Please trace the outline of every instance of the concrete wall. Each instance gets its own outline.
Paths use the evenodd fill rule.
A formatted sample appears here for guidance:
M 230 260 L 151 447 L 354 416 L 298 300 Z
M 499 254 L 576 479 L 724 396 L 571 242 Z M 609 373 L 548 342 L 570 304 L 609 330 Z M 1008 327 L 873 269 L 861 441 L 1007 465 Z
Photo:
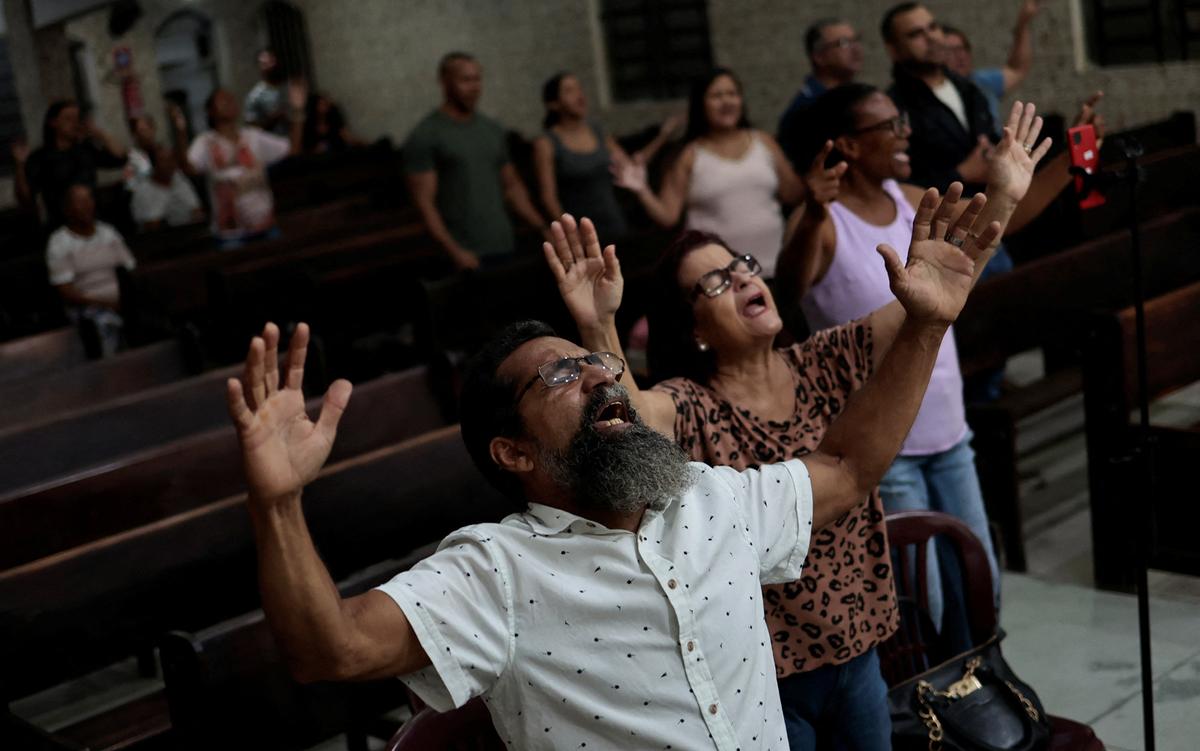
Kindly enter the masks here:
M 563 68 L 577 72 L 591 95 L 594 110 L 616 131 L 641 127 L 680 107 L 680 102 L 625 103 L 603 108 L 604 68 L 595 0 L 294 0 L 306 16 L 316 73 L 322 88 L 342 103 L 354 130 L 367 138 L 388 135 L 401 140 L 416 121 L 439 102 L 434 70 L 439 55 L 453 48 L 472 51 L 485 67 L 484 110 L 528 135 L 538 132 L 541 115 L 540 88 L 543 79 Z M 866 60 L 863 80 L 886 85 L 890 71 L 878 32 L 879 18 L 893 0 L 859 0 L 853 4 L 828 0 L 709 0 L 709 14 L 715 60 L 736 70 L 745 83 L 751 117 L 769 131 L 808 69 L 802 45 L 803 29 L 815 18 L 832 14 L 849 18 L 864 34 Z M 1035 69 L 1019 95 L 1037 101 L 1043 109 L 1070 112 L 1087 93 L 1099 87 L 1108 93 L 1103 110 L 1112 126 L 1123 127 L 1161 118 L 1177 108 L 1200 112 L 1200 62 L 1097 69 L 1082 60 L 1073 26 L 1077 0 L 1048 0 L 1035 23 Z M 257 78 L 253 55 L 260 42 L 257 0 L 142 0 L 145 16 L 119 43 L 131 46 L 151 113 L 162 114 L 153 33 L 171 14 L 186 8 L 208 15 L 214 22 L 220 83 L 240 93 L 247 91 Z M 959 2 L 928 0 L 937 15 L 971 34 L 980 65 L 997 65 L 1005 61 L 1018 0 Z M 101 81 L 113 64 L 104 10 L 67 21 L 59 35 L 87 43 Z M 97 114 L 100 125 L 125 137 L 117 86 L 101 85 Z M 53 28 L 39 32 L 43 77 L 55 78 Z M 38 81 L 44 90 L 61 88 L 61 81 Z M 39 121 L 42 102 L 38 101 L 30 121 Z M 6 7 L 11 32 L 14 10 Z

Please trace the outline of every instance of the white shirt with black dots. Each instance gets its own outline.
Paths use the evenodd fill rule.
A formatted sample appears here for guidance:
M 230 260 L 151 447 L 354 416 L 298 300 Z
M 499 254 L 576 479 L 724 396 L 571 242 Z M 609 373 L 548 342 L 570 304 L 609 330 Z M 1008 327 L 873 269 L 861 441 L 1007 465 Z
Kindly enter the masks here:
M 646 511 L 637 534 L 611 528 L 538 503 L 498 523 L 469 526 L 446 537 L 436 554 L 380 587 L 404 610 L 432 665 L 402 678 L 432 708 L 443 712 L 482 695 L 501 738 L 513 749 L 637 748 L 751 750 L 788 748 L 768 631 L 764 621 L 761 585 L 798 580 L 812 533 L 812 483 L 801 459 L 743 472 L 693 463 L 694 485 L 662 512 Z

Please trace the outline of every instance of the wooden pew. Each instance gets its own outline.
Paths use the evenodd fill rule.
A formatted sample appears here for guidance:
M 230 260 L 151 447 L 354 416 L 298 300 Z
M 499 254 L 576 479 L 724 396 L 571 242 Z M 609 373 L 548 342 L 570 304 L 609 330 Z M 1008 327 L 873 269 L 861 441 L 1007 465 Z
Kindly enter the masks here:
M 7 384 L 37 376 L 64 371 L 86 362 L 87 358 L 79 332 L 74 326 L 69 326 L 17 339 L 0 344 L 0 384 Z
M 65 325 L 66 319 L 62 302 L 57 293 L 49 284 L 44 254 L 40 250 L 36 253 L 19 256 L 0 262 L 0 341 L 39 333 Z
M 159 643 L 173 735 L 185 750 L 244 746 L 300 751 L 342 733 L 349 733 L 349 748 L 367 748 L 367 735 L 386 738 L 396 729 L 395 724 L 379 723 L 377 717 L 406 703 L 407 695 L 403 684 L 394 678 L 358 683 L 297 684 L 291 677 L 268 628 L 261 609 L 194 633 L 171 631 Z M 344 579 L 338 586 L 343 598 L 361 594 L 391 579 L 434 552 L 437 544 L 423 546 L 401 560 L 385 561 Z M 372 725 L 383 725 L 372 734 Z
M 88 469 L 56 477 L 38 485 L 0 495 L 0 570 L 24 563 L 197 508 L 237 492 L 244 486 L 240 453 L 232 426 L 224 426 L 146 449 Z M 452 410 L 437 400 L 427 368 L 421 367 L 382 377 L 357 386 L 343 418 L 330 460 L 336 462 L 402 441 L 446 425 Z M 310 415 L 318 414 L 321 396 L 309 400 Z
M 1086 429 L 1095 575 L 1098 587 L 1130 591 L 1134 588 L 1133 537 L 1141 515 L 1149 503 L 1153 520 L 1149 559 L 1150 566 L 1195 575 L 1200 574 L 1200 548 L 1194 539 L 1200 515 L 1192 470 L 1200 453 L 1200 424 L 1187 429 L 1151 426 L 1154 484 L 1147 487 L 1135 453 L 1138 418 L 1132 415 L 1138 405 L 1135 324 L 1133 307 L 1094 318 L 1086 341 L 1084 371 Z M 1145 307 L 1147 354 L 1147 394 L 1152 401 L 1200 380 L 1200 282 L 1148 300 Z
M 1116 233 L 1018 266 L 1013 272 L 984 282 L 972 294 L 954 327 L 963 375 L 970 376 L 1003 366 L 1009 356 L 1044 346 L 1079 347 L 1090 310 L 1116 310 L 1131 302 L 1129 233 Z M 1045 379 L 1006 395 L 994 403 L 968 404 L 967 417 L 975 436 L 976 463 L 989 515 L 1001 526 L 1008 566 L 1020 572 L 1025 566 L 1017 471 L 1016 422 L 1081 391 L 1081 377 L 1076 367 L 1049 373 Z M 1200 278 L 1200 209 L 1190 209 L 1147 222 L 1142 229 L 1146 286 L 1149 294 L 1158 294 Z
M 385 139 L 368 146 L 331 154 L 294 156 L 272 166 L 269 173 L 277 213 L 305 208 L 354 194 L 380 194 L 403 195 L 403 182 L 400 171 L 400 154 Z
M 335 223 L 301 236 L 285 236 L 229 250 L 210 250 L 150 264 L 120 275 L 123 305 L 129 334 L 136 339 L 171 330 L 182 321 L 192 318 L 200 318 L 208 306 L 208 279 L 211 272 L 244 262 L 297 254 L 316 246 L 333 249 L 362 242 L 373 242 L 379 245 L 411 236 L 413 229 L 411 218 L 405 213 L 385 209 L 371 214 L 369 219 L 354 223 L 351 228 Z
M 1117 142 L 1118 137 L 1131 136 L 1143 145 L 1144 152 L 1148 155 L 1182 146 L 1197 144 L 1197 134 L 1195 114 L 1190 111 L 1176 111 L 1165 119 L 1107 135 L 1101 150 L 1101 163 L 1114 163 L 1122 158 Z
M 0 413 L 0 430 L 37 419 L 41 419 L 103 403 L 112 399 L 176 381 L 200 370 L 199 353 L 189 349 L 177 339 L 157 343 L 119 353 L 106 359 L 87 362 L 70 369 L 30 376 L 21 380 L 0 383 L 0 404 L 6 405 Z M 71 330 L 77 340 L 79 333 Z
M 463 273 L 422 283 L 425 299 L 423 317 L 418 331 L 420 347 L 428 354 L 457 353 L 450 359 L 460 359 L 467 353 L 476 351 L 484 342 L 510 322 L 525 319 L 535 319 L 547 322 L 565 337 L 574 337 L 574 326 L 551 273 L 542 257 L 518 257 L 500 267 Z
M 226 378 L 240 374 L 240 367 L 229 367 L 41 420 L 10 426 L 0 431 L 0 492 L 7 492 L 101 465 L 126 455 L 222 425 L 226 419 L 224 385 Z
M 259 606 L 255 570 L 255 550 L 244 497 L 239 495 L 0 573 L 0 696 L 6 703 L 109 664 L 151 644 L 169 630 L 194 631 Z M 455 425 L 408 441 L 326 467 L 305 492 L 305 511 L 314 540 L 335 581 L 383 559 L 401 556 L 466 524 L 497 520 L 512 510 L 512 503 L 493 490 L 474 469 Z

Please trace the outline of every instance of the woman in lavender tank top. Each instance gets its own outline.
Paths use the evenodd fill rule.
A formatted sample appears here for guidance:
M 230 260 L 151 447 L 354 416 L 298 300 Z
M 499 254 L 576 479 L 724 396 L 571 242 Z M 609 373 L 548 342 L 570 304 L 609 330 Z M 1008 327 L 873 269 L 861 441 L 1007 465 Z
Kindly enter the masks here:
M 886 94 L 872 87 L 855 84 L 834 89 L 816 103 L 810 115 L 820 136 L 808 148 L 813 157 L 813 197 L 795 218 L 796 231 L 781 259 L 781 276 L 797 298 L 809 325 L 815 330 L 857 319 L 893 299 L 886 275 L 877 275 L 874 247 L 908 236 L 923 189 L 903 182 L 911 173 L 907 152 L 909 123 Z M 887 510 L 933 509 L 953 514 L 966 522 L 986 549 L 998 594 L 998 571 L 971 448 L 954 337 L 949 335 L 944 339 L 922 407 L 901 452 L 879 487 Z M 952 556 L 930 557 L 930 615 L 949 643 L 960 651 L 971 647 L 959 577 Z M 1031 182 L 1026 172 L 1044 153 L 1047 141 L 1030 155 L 1010 138 L 998 147 L 1003 158 L 993 158 L 988 191 L 989 209 L 1017 205 Z M 1020 144 L 1033 144 L 1040 129 L 1040 118 L 1034 118 L 1032 108 L 1016 106 L 1006 130 L 1023 135 Z M 845 160 L 833 171 L 825 166 L 831 160 Z M 1014 219 L 1006 229 L 1013 232 L 1019 222 Z M 1014 161 L 1022 168 L 1019 173 L 1009 169 Z M 819 175 L 830 176 L 822 185 Z

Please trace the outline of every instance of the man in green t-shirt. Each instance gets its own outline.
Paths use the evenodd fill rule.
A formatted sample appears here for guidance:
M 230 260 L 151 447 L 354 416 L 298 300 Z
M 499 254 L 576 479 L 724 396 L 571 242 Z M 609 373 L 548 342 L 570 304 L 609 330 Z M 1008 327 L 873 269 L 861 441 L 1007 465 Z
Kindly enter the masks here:
M 531 226 L 544 231 L 547 223 L 532 203 L 507 151 L 505 131 L 497 122 L 475 111 L 482 89 L 482 67 L 469 53 L 451 52 L 442 58 L 438 70 L 444 101 L 414 128 L 403 147 L 408 186 L 428 231 L 459 269 L 478 268 L 483 257 L 502 257 L 514 251 L 513 228 L 505 207 L 506 201 L 516 214 Z

